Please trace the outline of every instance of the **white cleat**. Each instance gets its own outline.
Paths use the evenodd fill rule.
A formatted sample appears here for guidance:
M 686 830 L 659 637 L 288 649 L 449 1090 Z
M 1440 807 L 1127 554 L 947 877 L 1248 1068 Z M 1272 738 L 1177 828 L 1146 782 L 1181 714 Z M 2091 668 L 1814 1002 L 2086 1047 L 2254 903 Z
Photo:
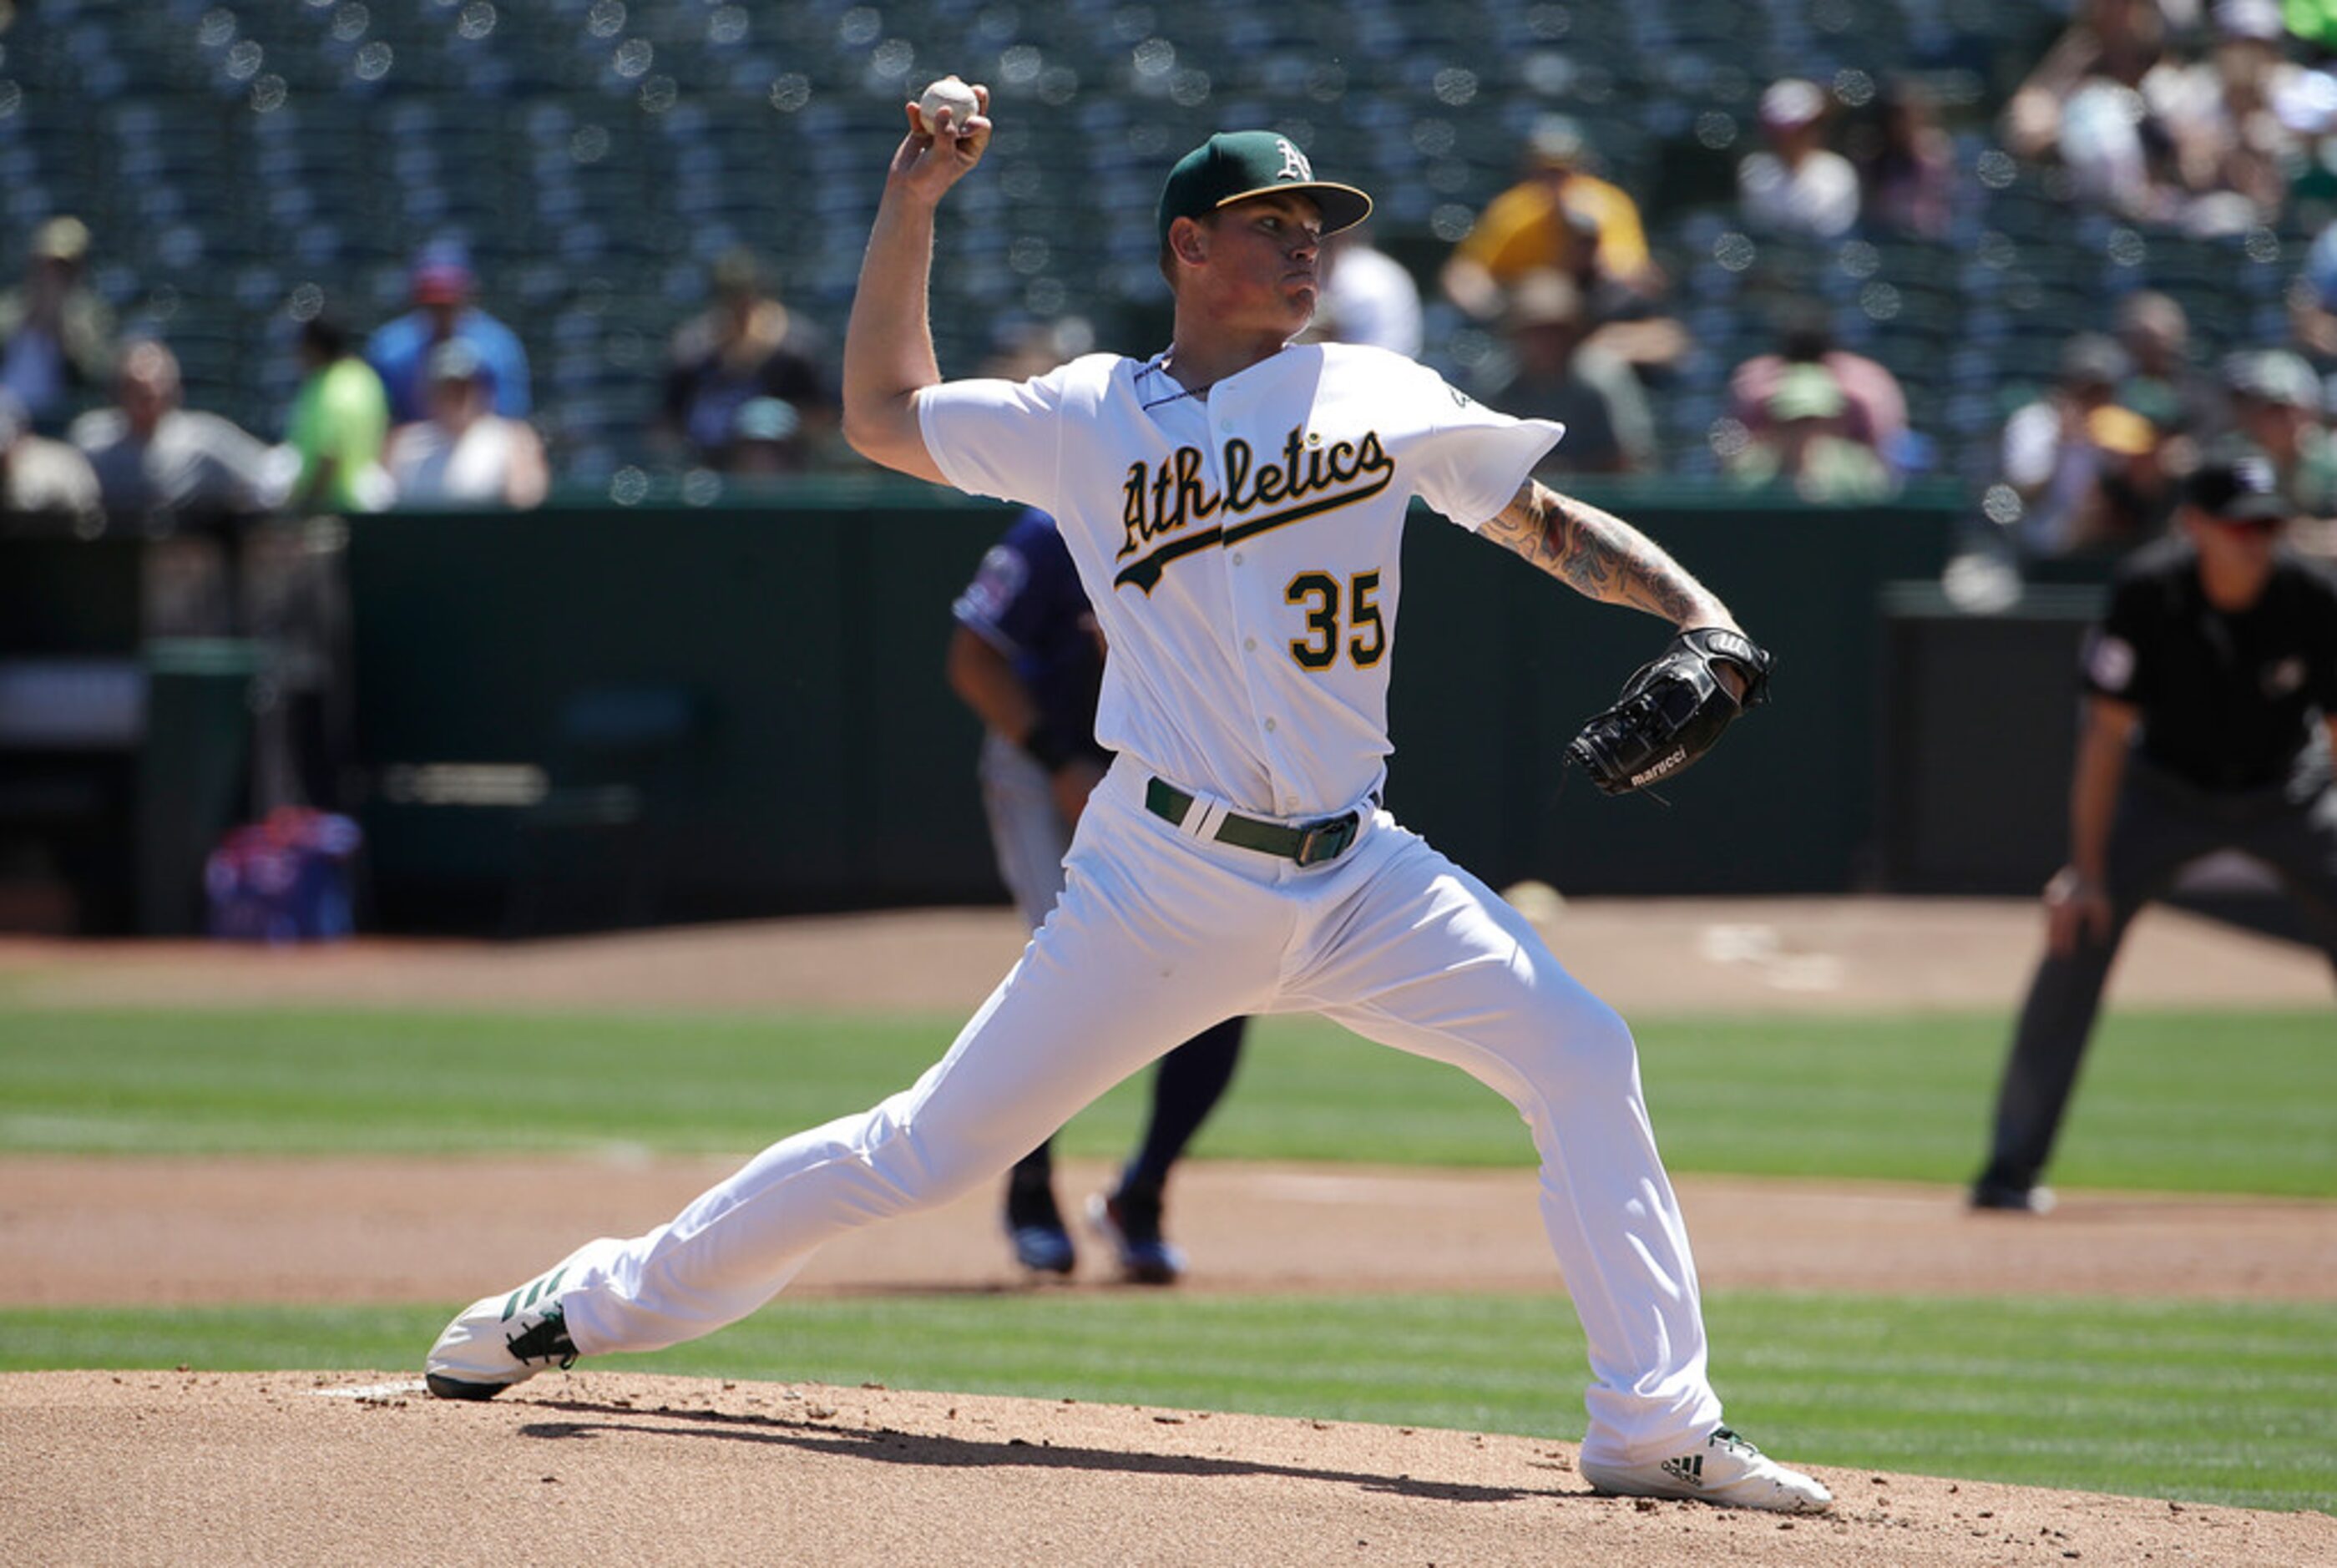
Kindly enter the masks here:
M 1822 1512 L 1832 1506 L 1832 1493 L 1812 1477 L 1775 1463 L 1729 1428 L 1717 1428 L 1702 1446 L 1674 1458 L 1627 1466 L 1584 1462 L 1579 1473 L 1599 1494 L 1700 1501 L 1718 1505 L 1799 1514 Z
M 566 1264 L 506 1295 L 484 1298 L 458 1316 L 448 1326 L 431 1350 L 425 1365 L 425 1384 L 430 1393 L 439 1398 L 484 1400 L 556 1365 L 565 1370 L 579 1355 L 567 1331 L 558 1293 Z

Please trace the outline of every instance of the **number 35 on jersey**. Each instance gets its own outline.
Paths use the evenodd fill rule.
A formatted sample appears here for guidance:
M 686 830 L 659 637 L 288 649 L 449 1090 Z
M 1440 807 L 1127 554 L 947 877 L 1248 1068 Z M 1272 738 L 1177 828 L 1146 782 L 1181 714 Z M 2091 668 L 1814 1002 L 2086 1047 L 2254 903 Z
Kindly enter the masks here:
M 1289 642 L 1290 654 L 1302 668 L 1316 671 L 1329 670 L 1344 655 L 1358 669 L 1374 668 L 1387 652 L 1388 640 L 1377 601 L 1382 573 L 1377 569 L 1352 573 L 1343 584 L 1339 577 L 1326 571 L 1307 571 L 1294 576 L 1285 592 L 1286 601 L 1303 609 L 1306 634 Z

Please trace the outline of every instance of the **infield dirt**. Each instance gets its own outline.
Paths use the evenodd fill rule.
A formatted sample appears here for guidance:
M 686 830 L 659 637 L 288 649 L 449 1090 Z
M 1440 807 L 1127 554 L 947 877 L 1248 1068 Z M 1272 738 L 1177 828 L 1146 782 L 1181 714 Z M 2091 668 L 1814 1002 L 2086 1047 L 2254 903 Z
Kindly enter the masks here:
M 29 1562 L 521 1563 L 612 1562 L 1118 1568 L 1140 1564 L 1446 1564 L 1481 1568 L 1592 1562 L 1612 1568 L 1716 1563 L 1831 1568 L 1971 1568 L 1975 1565 L 2190 1563 L 2222 1568 L 2293 1568 L 2337 1561 L 2337 1520 L 1822 1468 L 1839 1502 L 1833 1514 L 1800 1519 L 1592 1496 L 1575 1471 L 1572 1446 L 1526 1438 L 1130 1406 L 579 1372 L 543 1379 L 484 1406 L 429 1401 L 411 1381 L 365 1375 L 35 1374 L 0 1378 L 0 1441 L 8 1449 L 10 1534 Z

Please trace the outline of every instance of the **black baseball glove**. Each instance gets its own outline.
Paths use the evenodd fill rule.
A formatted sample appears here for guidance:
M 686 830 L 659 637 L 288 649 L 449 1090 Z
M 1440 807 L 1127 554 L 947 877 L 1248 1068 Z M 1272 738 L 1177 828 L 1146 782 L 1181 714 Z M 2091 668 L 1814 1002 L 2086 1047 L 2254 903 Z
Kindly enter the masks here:
M 1772 656 L 1736 632 L 1704 627 L 1676 635 L 1658 657 L 1638 669 L 1625 684 L 1615 705 L 1591 718 L 1567 747 L 1567 755 L 1609 796 L 1624 794 L 1676 775 L 1712 748 L 1729 723 L 1766 698 Z M 1733 696 L 1719 673 L 1722 666 L 1736 670 L 1745 681 L 1742 698 Z

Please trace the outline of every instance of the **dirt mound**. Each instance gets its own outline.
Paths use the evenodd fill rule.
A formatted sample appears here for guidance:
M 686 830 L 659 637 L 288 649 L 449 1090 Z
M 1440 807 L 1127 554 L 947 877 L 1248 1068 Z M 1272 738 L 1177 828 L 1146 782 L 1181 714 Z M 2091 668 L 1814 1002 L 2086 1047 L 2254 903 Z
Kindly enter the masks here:
M 412 1379 L 347 1374 L 44 1373 L 0 1377 L 0 1447 L 8 1452 L 12 1554 L 29 1562 L 394 1562 L 414 1564 L 643 1560 L 853 1564 L 975 1563 L 1110 1568 L 1137 1564 L 1513 1563 L 1594 1561 L 1617 1568 L 1707 1561 L 1818 1568 L 1977 1568 L 2013 1563 L 2196 1563 L 2239 1568 L 2337 1561 L 2337 1520 L 1822 1468 L 1839 1502 L 1832 1515 L 1799 1518 L 1594 1497 L 1576 1474 L 1571 1446 L 1516 1436 L 979 1396 L 582 1373 L 550 1376 L 487 1406 L 431 1401 Z

